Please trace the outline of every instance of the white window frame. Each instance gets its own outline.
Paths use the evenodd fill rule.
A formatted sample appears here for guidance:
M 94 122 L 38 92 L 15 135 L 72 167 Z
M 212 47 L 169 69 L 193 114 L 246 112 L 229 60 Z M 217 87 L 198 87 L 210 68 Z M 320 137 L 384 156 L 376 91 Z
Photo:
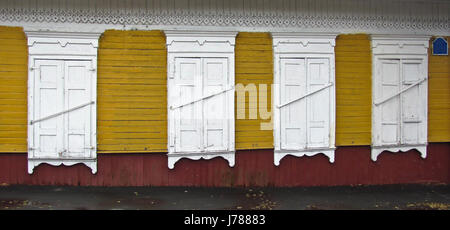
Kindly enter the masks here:
M 288 155 L 299 157 L 306 156 L 312 156 L 321 153 L 328 157 L 331 164 L 335 159 L 335 102 L 335 50 L 334 52 L 336 33 L 272 33 L 273 40 L 274 64 L 274 101 L 273 105 L 274 123 L 274 163 L 277 167 L 280 163 L 281 159 Z M 280 66 L 280 61 L 289 58 L 299 58 L 307 60 L 308 58 L 315 59 L 313 58 L 328 59 L 329 61 L 330 82 L 328 86 L 330 90 L 329 125 L 329 145 L 325 148 L 301 148 L 297 150 L 285 150 L 281 149 L 281 130 L 280 107 L 281 103 L 280 88 L 281 75 Z
M 186 158 L 194 160 L 205 159 L 210 159 L 216 157 L 221 157 L 228 161 L 230 167 L 233 167 L 235 163 L 235 134 L 234 103 L 235 66 L 235 38 L 238 32 L 224 32 L 216 31 L 212 32 L 204 31 L 165 31 L 166 38 L 168 69 L 168 108 L 168 168 L 173 169 L 176 162 L 182 158 Z M 230 88 L 221 93 L 225 94 L 228 102 L 227 114 L 228 124 L 228 142 L 227 151 L 209 151 L 205 148 L 203 151 L 187 152 L 177 152 L 175 146 L 176 137 L 175 126 L 175 108 L 181 106 L 176 103 L 176 98 L 171 95 L 173 89 L 175 74 L 175 62 L 176 58 L 226 58 L 228 61 L 228 75 Z
M 426 158 L 427 153 L 427 126 L 428 118 L 427 114 L 428 106 L 428 80 L 428 49 L 430 36 L 420 35 L 371 35 L 372 61 L 372 137 L 371 160 L 376 161 L 378 157 L 383 151 L 396 152 L 405 152 L 415 148 L 420 153 L 422 158 Z M 382 131 L 379 127 L 381 120 L 381 107 L 378 106 L 386 101 L 386 98 L 377 98 L 377 92 L 381 77 L 379 70 L 379 62 L 388 60 L 398 60 L 400 69 L 402 68 L 403 63 L 413 60 L 416 62 L 419 61 L 422 67 L 420 81 L 416 82 L 419 87 L 421 107 L 421 112 L 420 116 L 423 116 L 420 123 L 419 134 L 419 141 L 415 144 L 405 144 L 401 143 L 389 145 L 383 144 L 376 138 L 381 139 Z M 402 88 L 396 97 L 407 91 L 409 87 Z M 399 108 L 400 112 L 400 120 L 399 125 L 402 126 L 401 115 L 401 108 Z M 400 128 L 398 136 L 402 137 L 402 131 Z M 402 85 L 402 81 L 398 84 Z
M 35 167 L 43 163 L 46 163 L 55 166 L 64 165 L 69 166 L 80 163 L 84 164 L 91 169 L 92 174 L 96 174 L 97 170 L 97 136 L 96 125 L 97 83 L 97 55 L 98 41 L 100 33 L 53 32 L 36 31 L 26 31 L 28 42 L 28 63 L 29 67 L 28 72 L 28 173 L 32 174 Z M 34 117 L 34 86 L 36 70 L 34 64 L 36 60 L 67 61 L 88 61 L 92 64 L 90 70 L 91 74 L 91 96 L 90 101 L 81 106 L 91 106 L 90 149 L 90 157 L 73 157 L 43 158 L 35 154 L 34 143 L 34 123 L 43 118 Z M 66 111 L 60 111 L 56 116 L 69 112 L 78 108 L 71 108 Z

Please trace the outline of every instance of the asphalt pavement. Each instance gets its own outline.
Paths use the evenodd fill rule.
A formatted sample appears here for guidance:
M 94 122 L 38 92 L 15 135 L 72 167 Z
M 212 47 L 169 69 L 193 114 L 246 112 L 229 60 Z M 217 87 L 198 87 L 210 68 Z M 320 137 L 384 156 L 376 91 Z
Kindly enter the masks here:
M 450 185 L 400 185 L 366 186 L 314 187 L 282 188 L 265 187 L 259 188 L 220 188 L 176 187 L 77 187 L 55 186 L 23 186 L 0 184 L 0 210 L 450 210 Z

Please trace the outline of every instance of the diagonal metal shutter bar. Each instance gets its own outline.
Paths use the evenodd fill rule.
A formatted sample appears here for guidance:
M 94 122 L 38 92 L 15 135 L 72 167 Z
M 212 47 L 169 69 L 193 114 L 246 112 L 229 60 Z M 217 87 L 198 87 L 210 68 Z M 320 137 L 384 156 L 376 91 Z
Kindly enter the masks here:
M 79 109 L 88 105 L 94 104 L 95 102 L 96 101 L 92 101 L 69 109 L 67 110 L 62 111 L 48 116 L 35 120 L 30 121 L 30 123 L 31 125 L 38 122 L 52 118 L 68 112 L 70 112 Z
M 192 104 L 196 102 L 204 100 L 212 97 L 226 92 L 234 89 L 234 87 L 231 87 L 231 88 L 224 90 L 221 91 L 204 97 L 191 101 L 190 102 L 175 106 L 170 106 L 171 111 L 172 110 Z
M 426 78 L 419 80 L 405 88 L 396 93 L 385 98 L 379 101 L 374 103 L 375 106 L 377 106 L 395 97 L 408 90 L 417 85 L 426 80 Z
M 333 83 L 329 83 L 329 84 L 319 89 L 308 93 L 300 97 L 287 102 L 279 105 L 276 107 L 280 108 L 285 106 L 302 99 L 307 97 L 318 92 L 323 90 L 333 85 Z

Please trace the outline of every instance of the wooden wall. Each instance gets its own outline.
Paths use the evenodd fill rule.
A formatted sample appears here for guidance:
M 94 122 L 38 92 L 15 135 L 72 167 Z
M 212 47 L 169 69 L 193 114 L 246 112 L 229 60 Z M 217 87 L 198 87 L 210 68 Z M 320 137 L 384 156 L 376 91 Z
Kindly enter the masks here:
M 98 149 L 98 153 L 137 152 L 167 152 L 167 53 L 165 45 L 165 36 L 162 31 L 123 31 L 109 30 L 102 34 L 99 42 L 98 59 Z
M 98 57 L 98 153 L 128 153 L 167 152 L 167 147 L 167 73 L 165 37 L 162 31 L 124 31 L 108 30 L 101 36 Z M 365 34 L 338 35 L 336 42 L 336 146 L 371 145 L 371 53 L 369 36 Z M 22 28 L 0 26 L 0 152 L 6 153 L 27 152 L 27 41 Z M 273 82 L 273 63 L 272 40 L 270 33 L 260 33 L 240 32 L 236 39 L 236 84 L 254 84 L 258 88 L 260 83 L 268 85 L 267 104 L 267 111 L 271 111 L 271 99 L 270 87 Z M 429 142 L 450 142 L 450 65 L 449 56 L 431 56 L 431 40 L 430 42 L 429 67 L 429 118 L 428 134 Z M 249 119 L 249 94 L 244 105 L 236 105 L 236 113 L 242 112 L 246 113 L 246 119 L 236 119 L 236 150 L 265 149 L 273 149 L 273 130 L 260 130 L 261 123 L 268 123 L 271 119 L 262 119 L 258 110 L 256 119 Z M 243 112 L 237 108 L 245 108 Z
M 335 52 L 336 66 L 336 146 L 371 145 L 371 80 L 371 50 L 369 36 L 365 34 L 351 34 L 349 35 L 339 35 L 336 40 Z
M 370 158 L 370 146 L 353 146 L 341 147 L 336 150 L 336 162 L 331 164 L 323 154 L 316 155 L 311 157 L 299 157 L 288 156 L 283 159 L 278 167 L 273 164 L 273 150 L 242 150 L 236 152 L 236 164 L 233 168 L 229 167 L 228 162 L 219 157 L 208 160 L 199 160 L 181 159 L 171 171 L 167 166 L 167 157 L 165 153 L 143 154 L 99 154 L 98 159 L 98 172 L 94 176 L 88 167 L 80 164 L 69 167 L 56 167 L 46 164 L 42 164 L 37 167 L 32 175 L 27 174 L 27 154 L 0 154 L 0 184 L 51 185 L 92 186 L 190 186 L 225 187 L 248 186 L 271 186 L 282 187 L 305 186 L 327 186 L 419 183 L 450 183 L 450 176 L 448 172 L 450 161 L 450 143 L 429 143 L 427 152 L 428 156 L 423 160 L 415 149 L 404 153 L 388 154 L 381 154 L 375 163 Z
M 428 75 L 429 79 L 428 86 L 428 142 L 450 142 L 450 56 L 435 56 L 431 54 L 432 46 L 432 42 L 434 38 L 430 39 Z M 450 41 L 450 37 L 446 37 L 448 43 Z
M 235 64 L 236 68 L 235 75 L 235 83 L 245 86 L 249 84 L 254 84 L 258 90 L 259 96 L 259 84 L 267 84 L 267 111 L 271 111 L 271 85 L 273 82 L 273 63 L 272 40 L 270 33 L 257 33 L 241 32 L 236 36 L 235 59 Z M 249 115 L 250 110 L 256 105 L 249 107 L 250 95 L 246 94 L 245 104 L 238 105 L 236 100 L 235 108 L 237 113 L 245 113 L 246 119 L 238 119 L 236 114 L 235 132 L 236 150 L 251 149 L 262 149 L 273 148 L 273 130 L 260 130 L 261 123 L 269 123 L 270 119 L 263 120 L 260 115 L 258 104 L 257 109 L 257 115 L 256 119 L 251 119 Z M 259 103 L 259 97 L 256 101 Z M 239 107 L 245 110 L 239 109 Z
M 0 152 L 16 153 L 17 152 L 27 152 L 27 92 L 28 50 L 26 38 L 22 28 L 18 27 L 8 27 L 0 26 Z

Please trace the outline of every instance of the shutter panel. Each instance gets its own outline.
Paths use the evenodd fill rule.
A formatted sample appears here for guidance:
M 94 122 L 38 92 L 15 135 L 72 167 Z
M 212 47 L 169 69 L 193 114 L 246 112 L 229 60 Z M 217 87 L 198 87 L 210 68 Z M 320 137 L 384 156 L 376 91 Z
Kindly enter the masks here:
M 56 113 L 63 110 L 63 61 L 56 61 L 36 60 L 34 64 L 37 69 L 37 76 L 35 76 L 34 93 L 34 121 Z M 33 158 L 58 158 L 60 154 L 57 154 L 63 150 L 63 120 L 62 116 L 57 116 L 33 124 L 34 132 L 34 138 L 33 148 L 35 149 Z
M 420 115 L 421 103 L 422 99 L 420 97 L 420 84 L 409 89 L 401 94 L 402 120 L 401 130 L 402 136 L 401 140 L 402 144 L 415 144 L 419 143 L 420 131 L 420 127 L 422 122 L 422 118 Z M 405 88 L 421 79 L 422 73 L 421 62 L 415 61 L 402 61 L 402 76 L 403 74 L 402 88 Z
M 378 137 L 379 144 L 386 145 L 398 144 L 399 142 L 400 123 L 399 122 L 400 105 L 399 96 L 393 98 L 378 105 L 379 112 L 381 120 L 380 125 L 381 137 Z M 400 60 L 381 60 L 380 71 L 381 77 L 379 83 L 380 84 L 379 91 L 378 100 L 383 98 L 388 97 L 396 93 L 400 90 Z
M 308 146 L 313 148 L 318 147 L 329 147 L 329 134 L 330 112 L 330 88 L 326 88 L 311 95 L 306 98 L 308 115 L 307 113 L 307 124 Z M 330 83 L 330 78 L 329 63 L 328 59 L 308 59 L 307 62 L 308 77 L 307 92 L 312 92 L 323 88 Z
M 63 114 L 65 126 L 65 132 L 64 137 L 66 146 L 66 152 L 62 155 L 78 158 L 89 158 L 91 149 L 91 140 L 90 136 L 91 130 L 91 116 L 92 104 Z M 89 70 L 91 63 L 90 61 L 66 61 L 65 64 L 65 106 L 64 110 L 68 110 L 75 107 L 88 103 L 92 100 L 91 95 L 92 92 L 91 77 L 92 72 Z
M 202 151 L 201 129 L 202 127 L 202 101 L 199 102 L 191 103 L 176 109 L 175 112 L 176 145 L 176 152 Z M 202 91 L 201 58 L 176 58 L 175 64 L 176 66 L 175 87 L 173 87 L 174 91 L 172 95 L 175 95 L 175 103 L 179 105 L 193 101 L 201 97 Z
M 306 100 L 302 99 L 294 102 L 280 108 L 281 136 L 280 134 L 281 144 L 281 149 L 290 150 L 296 150 L 306 148 Z M 306 82 L 305 59 L 280 59 L 280 72 L 281 76 L 280 83 L 280 104 L 286 103 L 299 97 L 302 95 L 306 94 Z
M 205 135 L 204 136 L 205 149 L 208 151 L 228 151 L 228 106 L 226 93 L 221 93 L 208 98 L 203 101 L 203 108 L 205 117 L 203 126 Z M 203 96 L 211 95 L 225 90 L 232 87 L 228 82 L 228 64 L 226 58 L 203 58 L 203 77 L 204 83 L 203 92 Z

